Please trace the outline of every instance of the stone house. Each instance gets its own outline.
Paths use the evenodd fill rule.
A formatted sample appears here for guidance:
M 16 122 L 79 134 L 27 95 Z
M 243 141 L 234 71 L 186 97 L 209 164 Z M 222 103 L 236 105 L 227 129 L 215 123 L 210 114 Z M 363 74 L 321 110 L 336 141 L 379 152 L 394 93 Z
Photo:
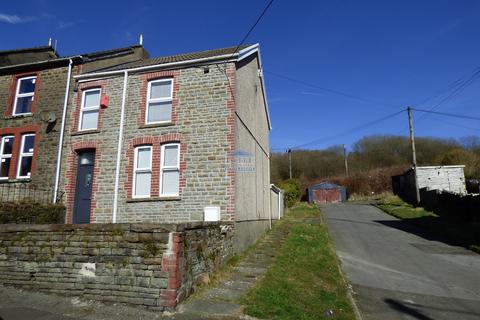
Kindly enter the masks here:
M 59 143 L 62 138 L 63 118 L 67 86 L 74 82 L 70 75 L 97 68 L 110 66 L 147 57 L 148 55 L 141 46 L 135 46 L 66 57 L 61 57 L 50 45 L 32 48 L 0 51 L 0 188 L 9 189 L 1 195 L 12 201 L 12 194 L 16 199 L 28 196 L 46 202 L 56 200 L 59 173 L 57 163 L 59 151 Z M 16 189 L 20 186 L 29 188 Z
M 235 249 L 240 250 L 252 243 L 268 226 L 271 218 L 270 199 L 269 135 L 271 128 L 266 97 L 259 46 L 256 44 L 139 60 L 90 71 L 74 76 L 75 81 L 69 102 L 65 132 L 65 151 L 62 157 L 60 190 L 65 191 L 66 223 L 174 223 L 200 221 L 229 221 L 235 224 Z

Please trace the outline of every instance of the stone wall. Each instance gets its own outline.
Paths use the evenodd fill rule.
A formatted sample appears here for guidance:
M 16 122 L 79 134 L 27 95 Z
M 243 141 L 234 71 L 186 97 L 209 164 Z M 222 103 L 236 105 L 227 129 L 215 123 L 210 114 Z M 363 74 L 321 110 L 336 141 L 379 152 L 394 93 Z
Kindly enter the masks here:
M 0 225 L 0 283 L 57 294 L 77 296 L 87 299 L 135 304 L 162 309 L 175 307 L 177 303 L 193 292 L 202 277 L 212 273 L 232 255 L 232 226 L 212 223 L 161 224 L 102 224 L 80 225 Z

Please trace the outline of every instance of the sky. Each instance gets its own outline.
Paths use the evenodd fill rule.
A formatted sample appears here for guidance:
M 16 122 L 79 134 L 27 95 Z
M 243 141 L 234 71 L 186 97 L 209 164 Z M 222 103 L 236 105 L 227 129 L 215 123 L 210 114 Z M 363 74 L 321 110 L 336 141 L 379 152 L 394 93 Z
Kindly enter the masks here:
M 405 113 L 371 125 L 364 125 L 410 106 L 442 112 L 480 117 L 480 76 L 471 77 L 480 65 L 480 0 L 369 1 L 301 1 L 275 0 L 245 43 L 260 43 L 268 99 L 273 130 L 270 141 L 272 150 L 279 151 L 300 146 L 311 149 L 321 149 L 338 144 L 346 144 L 349 149 L 361 137 L 375 134 L 390 135 L 408 135 L 408 119 Z M 269 0 L 135 1 L 77 1 L 21 0 L 23 1 L 0 1 L 0 50 L 46 45 L 50 37 L 57 41 L 57 50 L 62 55 L 95 51 L 137 44 L 140 32 L 144 37 L 144 45 L 152 57 L 238 45 L 267 4 Z M 480 121 L 432 115 L 424 116 L 414 111 L 415 135 L 448 138 L 457 138 L 480 134 Z

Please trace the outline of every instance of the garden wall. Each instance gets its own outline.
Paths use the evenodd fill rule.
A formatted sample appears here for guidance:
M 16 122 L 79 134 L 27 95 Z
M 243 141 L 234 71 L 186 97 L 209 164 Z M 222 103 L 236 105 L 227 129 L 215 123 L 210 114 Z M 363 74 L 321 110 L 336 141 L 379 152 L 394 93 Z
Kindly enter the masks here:
M 471 222 L 480 223 L 480 196 L 476 194 L 465 195 L 452 193 L 451 192 L 436 190 L 431 190 L 427 188 L 422 188 L 420 191 L 421 205 L 428 210 L 433 211 L 437 214 L 443 216 L 454 216 L 459 218 L 466 222 Z
M 161 309 L 173 308 L 183 299 L 193 292 L 201 279 L 207 274 L 211 274 L 233 254 L 232 243 L 233 225 L 216 222 L 195 222 L 179 224 L 99 224 L 77 225 L 68 224 L 46 225 L 26 225 L 10 224 L 0 225 L 0 283 L 53 293 L 103 301 L 130 303 Z

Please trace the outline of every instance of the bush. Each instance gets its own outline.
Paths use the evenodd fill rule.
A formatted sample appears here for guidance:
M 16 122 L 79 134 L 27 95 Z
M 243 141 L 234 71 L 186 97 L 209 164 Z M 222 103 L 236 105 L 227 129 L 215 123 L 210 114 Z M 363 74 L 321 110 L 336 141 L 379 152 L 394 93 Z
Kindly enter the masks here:
M 21 201 L 19 202 L 4 202 L 0 203 L 0 224 L 13 223 L 40 224 L 49 224 L 64 223 L 65 207 L 59 204 L 44 204 L 28 201 Z
M 293 206 L 296 202 L 297 203 L 300 198 L 301 194 L 300 183 L 299 181 L 295 179 L 290 179 L 292 180 L 287 180 L 279 183 L 279 187 L 284 190 L 284 198 L 285 206 L 289 208 Z

